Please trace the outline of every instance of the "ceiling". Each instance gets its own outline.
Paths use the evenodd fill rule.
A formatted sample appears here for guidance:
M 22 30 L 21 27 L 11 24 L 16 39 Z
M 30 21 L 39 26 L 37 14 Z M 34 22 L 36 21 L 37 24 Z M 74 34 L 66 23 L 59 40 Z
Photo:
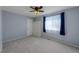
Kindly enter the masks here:
M 23 15 L 30 17 L 36 17 L 33 12 L 28 12 L 32 10 L 29 6 L 3 6 L 2 9 L 6 11 L 15 13 Z M 60 11 L 66 9 L 74 7 L 72 6 L 43 6 L 43 9 L 42 10 L 46 11 L 44 13 L 40 13 L 40 15 L 39 16 L 48 14 Z

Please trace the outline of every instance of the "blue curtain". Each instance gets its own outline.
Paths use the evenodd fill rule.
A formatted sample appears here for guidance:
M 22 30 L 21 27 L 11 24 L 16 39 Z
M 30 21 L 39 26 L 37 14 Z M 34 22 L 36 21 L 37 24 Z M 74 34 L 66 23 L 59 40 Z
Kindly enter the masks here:
M 43 17 L 43 32 L 46 32 L 45 25 L 45 20 L 46 22 L 45 18 L 47 17 Z
M 65 35 L 65 21 L 64 12 L 62 12 L 61 15 L 61 22 L 60 31 L 60 35 Z

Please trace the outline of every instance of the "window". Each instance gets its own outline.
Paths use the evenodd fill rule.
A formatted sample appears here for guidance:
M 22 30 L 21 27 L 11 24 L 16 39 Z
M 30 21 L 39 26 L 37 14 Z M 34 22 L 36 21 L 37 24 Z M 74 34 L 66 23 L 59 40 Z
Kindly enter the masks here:
M 46 19 L 45 23 L 45 26 L 46 32 L 56 31 L 60 31 L 60 25 L 61 19 L 61 15 L 55 15 L 57 16 L 52 16 L 46 17 L 45 21 Z

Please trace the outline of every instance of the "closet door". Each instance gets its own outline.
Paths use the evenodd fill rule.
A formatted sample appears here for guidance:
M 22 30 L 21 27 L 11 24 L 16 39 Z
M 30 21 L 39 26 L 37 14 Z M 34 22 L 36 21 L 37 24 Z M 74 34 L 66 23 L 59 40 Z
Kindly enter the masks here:
M 41 21 L 37 20 L 39 21 L 34 21 L 33 24 L 33 36 L 35 36 L 40 37 L 41 35 Z

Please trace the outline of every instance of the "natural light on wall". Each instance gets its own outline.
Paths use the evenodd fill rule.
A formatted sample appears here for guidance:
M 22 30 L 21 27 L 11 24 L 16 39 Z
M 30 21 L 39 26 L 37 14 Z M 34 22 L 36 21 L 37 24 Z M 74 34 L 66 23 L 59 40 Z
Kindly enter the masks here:
M 45 25 L 46 31 L 50 32 L 55 31 L 60 31 L 60 26 L 61 16 L 59 15 L 55 15 L 57 16 L 52 16 L 46 17 L 46 20 Z

